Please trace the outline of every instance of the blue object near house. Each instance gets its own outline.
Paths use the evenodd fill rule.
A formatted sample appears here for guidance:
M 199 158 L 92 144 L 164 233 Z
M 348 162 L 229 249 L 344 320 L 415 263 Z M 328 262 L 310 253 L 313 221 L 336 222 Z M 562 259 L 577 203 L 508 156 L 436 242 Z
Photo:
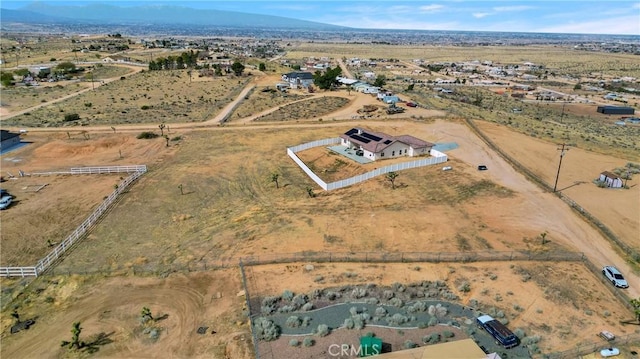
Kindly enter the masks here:
M 393 95 L 391 96 L 386 96 L 382 99 L 384 103 L 389 104 L 394 104 L 400 101 L 398 97 L 398 96 Z

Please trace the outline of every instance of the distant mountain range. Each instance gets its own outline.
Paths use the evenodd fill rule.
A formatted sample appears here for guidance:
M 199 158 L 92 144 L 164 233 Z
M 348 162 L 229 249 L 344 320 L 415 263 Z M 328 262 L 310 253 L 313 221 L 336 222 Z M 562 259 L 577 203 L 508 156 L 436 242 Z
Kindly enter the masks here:
M 75 6 L 51 5 L 39 2 L 34 2 L 18 10 L 0 9 L 0 18 L 2 22 L 2 27 L 6 28 L 8 23 L 39 24 L 64 24 L 123 25 L 203 25 L 210 26 L 233 27 L 272 28 L 293 28 L 311 30 L 338 30 L 347 28 L 339 26 L 278 16 L 262 15 L 229 11 L 193 9 L 186 7 L 163 5 L 148 5 L 132 7 L 122 7 L 104 4 L 77 5 Z

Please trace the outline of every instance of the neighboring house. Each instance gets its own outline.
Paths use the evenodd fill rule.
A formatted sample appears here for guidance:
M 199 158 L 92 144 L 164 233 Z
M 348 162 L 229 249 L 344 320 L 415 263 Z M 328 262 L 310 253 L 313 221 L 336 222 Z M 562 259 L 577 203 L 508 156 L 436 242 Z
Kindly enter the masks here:
M 281 76 L 282 80 L 288 82 L 291 88 L 295 89 L 300 88 L 307 88 L 312 85 L 313 85 L 314 81 L 313 76 L 310 72 L 290 72 Z
M 619 188 L 623 187 L 623 182 L 621 178 L 613 173 L 606 171 L 605 171 L 600 174 L 599 180 L 605 183 L 607 187 L 615 188 Z
M 6 130 L 0 130 L 0 150 L 6 149 L 20 143 L 21 139 L 20 138 L 20 134 L 18 133 L 13 133 Z
M 407 156 L 414 157 L 429 154 L 434 144 L 430 143 L 409 135 L 396 136 L 365 130 L 361 128 L 353 128 L 340 136 L 342 146 L 362 151 L 362 156 L 373 161 L 381 159 L 393 158 Z

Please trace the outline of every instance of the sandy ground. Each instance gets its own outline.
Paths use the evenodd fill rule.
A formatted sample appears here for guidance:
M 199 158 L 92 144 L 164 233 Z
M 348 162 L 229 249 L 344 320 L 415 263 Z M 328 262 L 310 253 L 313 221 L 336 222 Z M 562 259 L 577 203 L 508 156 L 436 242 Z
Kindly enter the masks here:
M 79 277 L 50 277 L 37 285 L 44 290 L 38 294 L 31 294 L 32 302 L 21 309 L 22 318 L 26 319 L 38 315 L 37 323 L 26 332 L 10 335 L 5 331 L 2 340 L 2 358 L 46 358 L 85 357 L 88 355 L 68 355 L 60 346 L 60 341 L 69 339 L 72 322 L 80 322 L 83 330 L 80 338 L 89 342 L 91 337 L 104 332 L 113 343 L 101 345 L 93 357 L 159 358 L 236 358 L 247 359 L 253 357 L 250 330 L 241 310 L 245 299 L 236 295 L 242 289 L 238 271 L 233 269 L 221 271 L 186 275 L 176 274 L 167 278 L 125 277 L 101 278 Z M 140 312 L 146 305 L 156 318 L 167 317 L 150 325 L 161 329 L 160 336 L 155 342 L 142 332 L 143 328 L 139 321 Z M 209 328 L 202 336 L 196 332 L 201 325 Z M 2 317 L 3 328 L 9 324 L 12 318 Z M 46 307 L 46 311 L 31 311 L 34 306 Z M 44 301 L 47 297 L 55 298 L 51 304 Z
M 104 346 L 97 354 L 101 356 L 117 357 L 123 352 L 128 357 L 181 357 L 186 349 L 189 357 L 208 357 L 224 342 L 234 343 L 246 338 L 247 328 L 230 326 L 224 331 L 221 340 L 205 340 L 193 333 L 202 322 L 201 318 L 211 318 L 214 329 L 228 310 L 241 308 L 240 302 L 231 299 L 239 289 L 238 281 L 228 271 L 185 276 L 178 275 L 163 279 L 137 277 L 109 278 L 82 288 L 83 279 L 61 278 L 58 285 L 43 290 L 55 290 L 53 310 L 42 311 L 47 305 L 42 296 L 27 307 L 24 316 L 39 315 L 41 323 L 27 333 L 3 338 L 2 357 L 60 357 L 60 351 L 52 351 L 62 339 L 67 339 L 72 321 L 82 320 L 87 335 L 104 332 L 117 338 L 116 343 Z M 582 252 L 597 265 L 615 264 L 626 274 L 631 286 L 627 293 L 632 297 L 640 297 L 640 277 L 633 274 L 632 267 L 621 259 L 616 250 L 588 224 L 578 217 L 558 198 L 541 190 L 518 173 L 459 122 L 440 121 L 430 124 L 407 121 L 390 121 L 375 123 L 376 129 L 410 133 L 433 142 L 457 142 L 461 148 L 449 152 L 455 170 L 476 178 L 487 179 L 516 192 L 515 198 L 497 198 L 486 201 L 472 201 L 464 206 L 465 212 L 485 225 L 487 236 L 491 230 L 510 235 L 501 246 L 498 236 L 490 237 L 495 250 L 504 250 L 524 237 L 547 231 L 550 240 L 569 249 Z M 42 132 L 26 138 L 42 138 L 42 145 L 18 150 L 10 157 L 23 157 L 24 166 L 40 169 L 50 168 L 55 159 L 55 168 L 74 165 L 119 163 L 118 147 L 126 149 L 123 162 L 163 164 L 162 140 L 151 144 L 127 139 L 114 140 L 117 145 L 93 147 L 83 143 L 73 152 L 74 144 L 64 140 L 66 133 Z M 388 217 L 372 217 L 362 228 L 374 225 L 384 228 L 385 248 L 396 250 L 430 250 L 429 244 L 416 238 L 405 241 L 407 228 L 419 233 L 427 231 L 434 237 L 444 234 L 448 237 L 454 229 L 437 225 L 451 218 L 450 214 L 431 214 L 427 217 L 418 213 L 399 213 Z M 167 313 L 169 317 L 158 324 L 167 329 L 156 344 L 147 343 L 135 330 L 137 314 L 145 304 L 156 313 Z M 571 275 L 584 288 L 591 288 L 590 297 L 599 305 L 592 310 L 598 313 L 610 302 L 601 298 L 610 294 L 589 272 L 582 275 Z M 500 285 L 491 281 L 490 292 L 510 290 L 523 296 L 523 302 L 536 309 L 539 295 L 527 297 L 532 289 L 506 281 Z M 237 251 L 236 255 L 259 254 L 262 248 L 280 248 L 282 237 L 275 233 L 258 243 L 248 243 Z M 505 147 L 516 149 L 521 140 L 506 128 L 486 128 L 496 140 L 508 142 Z M 598 325 L 617 325 L 612 319 L 597 321 L 589 315 L 586 321 L 594 321 L 588 329 L 588 335 L 573 336 L 572 344 L 589 337 Z M 541 305 L 544 314 L 550 318 L 561 318 L 564 314 L 562 304 Z M 247 357 L 246 343 L 227 348 L 235 359 Z M 308 242 L 289 247 L 291 251 L 322 249 L 322 244 Z M 364 102 L 354 101 L 350 107 L 335 114 L 349 119 Z M 215 283 L 220 283 L 226 304 L 210 300 Z M 356 190 L 380 190 L 384 188 L 384 181 L 371 181 Z M 575 157 L 575 164 L 589 160 L 591 154 L 574 151 L 568 155 Z M 542 156 L 530 159 L 534 168 L 542 168 L 551 160 Z M 290 277 L 276 276 L 278 282 L 292 284 L 298 276 Z M 598 160 L 605 164 L 619 163 L 617 159 L 604 156 Z M 489 170 L 479 174 L 474 168 L 479 164 L 487 165 Z M 615 216 L 601 218 L 610 222 L 613 228 L 625 223 L 612 221 Z M 569 165 L 564 173 L 569 185 L 572 178 Z M 107 143 L 120 136 L 116 134 L 104 135 Z M 549 148 L 549 144 L 526 144 L 535 148 Z M 450 243 L 435 243 L 436 248 L 452 247 Z M 357 122 L 342 122 L 339 126 L 362 125 Z M 446 269 L 438 267 L 433 273 L 446 274 Z M 58 147 L 65 147 L 66 155 L 56 153 Z M 585 184 L 567 190 L 576 191 L 589 186 Z M 577 322 L 572 323 L 581 328 L 581 320 L 576 313 Z M 326 218 L 319 221 L 323 225 L 331 222 Z M 550 151 L 549 158 L 557 157 L 557 153 Z M 622 316 L 623 312 L 617 309 L 611 311 Z M 586 170 L 575 177 L 584 178 Z M 374 279 L 380 279 L 380 274 L 372 274 Z M 4 329 L 9 324 L 3 317 Z M 566 192 L 573 197 L 582 195 Z M 349 234 L 345 232 L 343 237 L 349 239 Z M 35 341 L 34 337 L 47 339 Z M 590 198 L 587 191 L 583 198 Z M 371 215 L 378 211 L 372 208 Z

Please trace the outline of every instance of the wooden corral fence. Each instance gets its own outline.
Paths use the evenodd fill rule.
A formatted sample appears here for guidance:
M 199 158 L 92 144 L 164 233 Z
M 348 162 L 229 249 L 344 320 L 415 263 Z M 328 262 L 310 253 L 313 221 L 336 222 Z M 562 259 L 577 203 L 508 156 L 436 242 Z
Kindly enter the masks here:
M 45 271 L 71 247 L 78 242 L 114 202 L 119 195 L 127 189 L 130 185 L 147 171 L 146 165 L 135 165 L 133 166 L 118 166 L 90 167 L 72 168 L 67 172 L 55 172 L 33 173 L 31 175 L 75 174 L 94 174 L 117 173 L 131 173 L 130 176 L 126 177 L 108 197 L 67 237 L 49 253 L 43 258 L 39 260 L 35 266 L 29 267 L 0 267 L 0 277 L 11 277 L 18 276 L 22 277 L 33 276 L 37 276 Z

